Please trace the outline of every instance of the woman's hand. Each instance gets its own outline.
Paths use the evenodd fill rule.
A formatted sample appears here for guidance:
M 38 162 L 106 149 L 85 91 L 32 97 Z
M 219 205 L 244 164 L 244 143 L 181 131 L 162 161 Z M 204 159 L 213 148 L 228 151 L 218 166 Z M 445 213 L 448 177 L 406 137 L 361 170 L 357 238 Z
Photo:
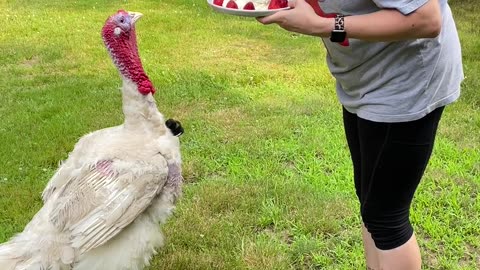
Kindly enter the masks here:
M 329 37 L 334 27 L 334 20 L 326 18 L 320 17 L 316 14 L 311 6 L 304 0 L 296 0 L 289 3 L 291 10 L 280 11 L 267 17 L 256 18 L 259 22 L 265 25 L 275 23 L 286 30 L 303 34 L 324 37 Z

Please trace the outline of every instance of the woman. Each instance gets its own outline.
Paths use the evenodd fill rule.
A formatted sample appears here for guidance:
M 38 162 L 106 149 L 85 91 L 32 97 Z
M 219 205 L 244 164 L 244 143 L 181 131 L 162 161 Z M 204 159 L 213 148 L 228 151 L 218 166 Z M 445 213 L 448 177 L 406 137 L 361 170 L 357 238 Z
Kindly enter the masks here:
M 277 24 L 286 30 L 321 37 L 327 50 L 327 63 L 336 81 L 337 95 L 343 107 L 344 127 L 353 163 L 355 188 L 360 202 L 360 210 L 363 222 L 362 232 L 367 269 L 404 270 L 421 270 L 421 256 L 409 217 L 409 211 L 413 196 L 426 167 L 433 147 L 437 126 L 445 106 L 455 101 L 460 96 L 460 84 L 463 79 L 460 45 L 456 28 L 447 0 L 319 0 L 320 8 L 316 1 L 307 3 L 303 0 L 296 0 L 289 9 L 257 20 L 264 24 Z

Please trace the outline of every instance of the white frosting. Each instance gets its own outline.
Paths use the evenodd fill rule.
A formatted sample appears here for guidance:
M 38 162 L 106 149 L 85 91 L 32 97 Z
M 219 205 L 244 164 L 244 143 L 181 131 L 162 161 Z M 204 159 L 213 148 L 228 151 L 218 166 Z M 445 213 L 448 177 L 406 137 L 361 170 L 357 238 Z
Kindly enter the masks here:
M 249 2 L 253 2 L 254 4 L 255 10 L 267 10 L 270 2 L 270 0 L 234 0 L 236 3 L 238 7 L 238 9 L 243 10 L 243 7 Z M 231 0 L 224 0 L 223 5 L 223 7 L 226 7 L 227 3 Z

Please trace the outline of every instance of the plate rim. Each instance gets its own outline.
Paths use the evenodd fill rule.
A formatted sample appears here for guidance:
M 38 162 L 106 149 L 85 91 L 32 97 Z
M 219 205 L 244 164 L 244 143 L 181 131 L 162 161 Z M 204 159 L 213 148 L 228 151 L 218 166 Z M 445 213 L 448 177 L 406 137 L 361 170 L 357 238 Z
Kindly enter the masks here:
M 219 10 L 226 11 L 222 13 L 224 13 L 232 15 L 234 13 L 238 13 L 234 15 L 238 15 L 245 14 L 251 15 L 262 14 L 264 17 L 264 14 L 271 14 L 275 13 L 279 11 L 291 9 L 288 7 L 277 9 L 256 10 L 252 10 L 234 9 L 224 7 L 213 4 L 213 0 L 207 0 L 207 3 L 213 8 Z

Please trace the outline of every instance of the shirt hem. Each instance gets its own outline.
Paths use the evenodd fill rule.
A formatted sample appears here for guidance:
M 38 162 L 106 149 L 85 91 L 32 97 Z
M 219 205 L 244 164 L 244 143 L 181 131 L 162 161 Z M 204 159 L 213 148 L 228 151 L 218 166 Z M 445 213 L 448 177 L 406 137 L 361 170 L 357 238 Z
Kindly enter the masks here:
M 436 109 L 440 107 L 445 106 L 456 101 L 460 96 L 460 88 L 458 90 L 444 98 L 436 102 L 429 105 L 424 109 L 420 111 L 413 113 L 408 114 L 388 115 L 378 114 L 371 112 L 359 110 L 352 110 L 346 106 L 345 109 L 351 113 L 357 114 L 360 118 L 375 122 L 393 123 L 414 121 L 420 119 L 429 113 Z
M 401 7 L 398 7 L 397 10 L 401 12 L 403 15 L 407 15 L 415 11 L 419 8 L 426 4 L 429 1 L 427 0 L 415 0 Z

